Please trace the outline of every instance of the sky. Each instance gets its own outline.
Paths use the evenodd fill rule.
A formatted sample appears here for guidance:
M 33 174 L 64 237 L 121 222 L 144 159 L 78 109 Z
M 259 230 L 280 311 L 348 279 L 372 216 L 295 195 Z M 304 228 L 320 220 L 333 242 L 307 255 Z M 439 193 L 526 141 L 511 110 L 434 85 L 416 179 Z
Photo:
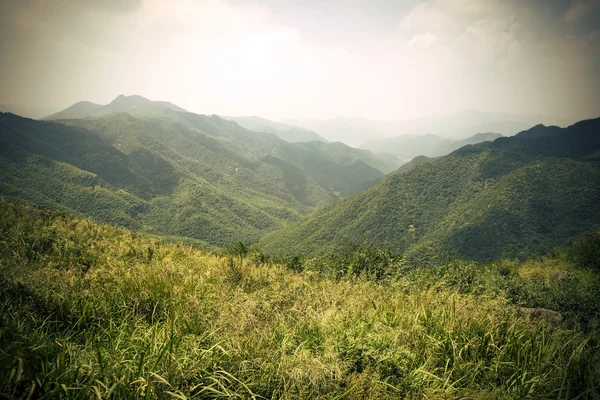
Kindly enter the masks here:
M 600 116 L 600 0 L 395 0 L 0 0 L 0 103 L 40 107 L 55 111 L 82 100 L 105 104 L 120 94 L 137 94 L 155 100 L 170 101 L 193 112 L 236 116 L 255 115 L 277 120 L 367 116 L 384 121 L 453 113 L 468 109 L 519 114 L 540 114 L 576 120 Z

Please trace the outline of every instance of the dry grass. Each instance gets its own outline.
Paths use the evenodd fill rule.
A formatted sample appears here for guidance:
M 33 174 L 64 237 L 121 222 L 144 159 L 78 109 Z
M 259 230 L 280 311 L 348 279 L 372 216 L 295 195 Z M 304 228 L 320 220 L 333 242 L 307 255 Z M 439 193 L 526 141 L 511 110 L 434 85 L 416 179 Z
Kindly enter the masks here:
M 277 266 L 256 265 L 245 260 L 219 257 L 181 245 L 163 243 L 122 229 L 48 215 L 29 215 L 27 209 L 3 203 L 0 273 L 0 345 L 0 391 L 9 397 L 33 396 L 52 398 L 158 397 L 163 398 L 422 398 L 597 398 L 600 381 L 598 334 L 525 321 L 506 297 L 459 292 L 442 281 L 418 289 L 402 280 L 380 284 L 363 279 L 331 280 L 310 272 L 298 274 Z

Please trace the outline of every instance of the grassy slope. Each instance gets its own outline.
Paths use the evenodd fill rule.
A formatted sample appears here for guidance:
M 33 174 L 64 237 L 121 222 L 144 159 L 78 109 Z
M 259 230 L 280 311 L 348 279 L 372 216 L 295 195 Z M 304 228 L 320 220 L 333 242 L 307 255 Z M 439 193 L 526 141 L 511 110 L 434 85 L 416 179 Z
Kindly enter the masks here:
M 25 208 L 0 201 L 0 391 L 7 396 L 35 396 L 75 398 L 156 396 L 162 398 L 204 397 L 281 398 L 457 398 L 573 398 L 579 395 L 593 399 L 600 384 L 600 350 L 597 331 L 599 279 L 591 270 L 579 270 L 560 257 L 541 259 L 521 265 L 508 263 L 488 265 L 454 262 L 431 269 L 413 269 L 402 263 L 395 267 L 400 273 L 380 284 L 360 278 L 334 280 L 311 269 L 299 274 L 277 267 L 218 257 L 178 244 L 167 244 L 114 226 L 98 226 L 88 220 L 73 220 L 48 211 Z M 542 320 L 525 319 L 514 300 L 526 306 L 550 306 L 566 315 L 572 310 L 586 316 L 585 330 L 575 317 L 556 327 Z M 567 279 L 554 279 L 554 272 L 566 270 Z
M 599 119 L 576 124 L 559 136 L 533 139 L 518 138 L 501 138 L 491 144 L 467 146 L 444 158 L 393 174 L 368 190 L 337 202 L 308 216 L 281 231 L 266 235 L 263 241 L 265 250 L 274 253 L 319 254 L 336 247 L 346 238 L 354 242 L 364 242 L 375 247 L 382 246 L 417 257 L 429 258 L 453 254 L 479 260 L 540 254 L 575 237 L 600 228 L 600 164 L 596 153 L 600 147 L 598 129 Z

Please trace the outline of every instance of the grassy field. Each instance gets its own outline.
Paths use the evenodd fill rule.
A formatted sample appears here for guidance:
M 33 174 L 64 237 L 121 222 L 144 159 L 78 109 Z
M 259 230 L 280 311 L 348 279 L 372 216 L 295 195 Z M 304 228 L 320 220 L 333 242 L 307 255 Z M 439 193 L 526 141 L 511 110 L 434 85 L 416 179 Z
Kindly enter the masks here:
M 322 399 L 395 398 L 484 398 L 488 399 L 561 398 L 598 398 L 600 385 L 599 284 L 597 264 L 577 254 L 595 251 L 577 243 L 571 249 L 521 263 L 506 261 L 484 264 L 453 260 L 438 266 L 414 267 L 397 258 L 359 248 L 342 257 L 264 264 L 256 251 L 240 257 L 212 255 L 182 244 L 169 243 L 112 226 L 74 219 L 46 210 L 0 202 L 0 398 L 318 398 Z M 560 313 L 532 313 L 521 307 L 545 307 Z

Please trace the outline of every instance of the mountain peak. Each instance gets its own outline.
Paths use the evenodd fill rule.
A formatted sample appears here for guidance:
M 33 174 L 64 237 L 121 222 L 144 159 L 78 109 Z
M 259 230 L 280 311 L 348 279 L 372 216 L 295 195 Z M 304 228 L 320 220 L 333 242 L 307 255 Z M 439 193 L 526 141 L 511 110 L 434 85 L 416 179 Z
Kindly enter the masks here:
M 519 132 L 516 136 L 522 138 L 536 138 L 544 136 L 552 136 L 558 134 L 563 131 L 557 126 L 547 126 L 543 124 L 538 124 L 527 130 Z
M 138 95 L 134 95 L 126 96 L 124 94 L 120 94 L 109 104 L 119 104 L 123 103 L 138 104 L 147 104 L 152 103 L 152 101 L 144 97 Z

